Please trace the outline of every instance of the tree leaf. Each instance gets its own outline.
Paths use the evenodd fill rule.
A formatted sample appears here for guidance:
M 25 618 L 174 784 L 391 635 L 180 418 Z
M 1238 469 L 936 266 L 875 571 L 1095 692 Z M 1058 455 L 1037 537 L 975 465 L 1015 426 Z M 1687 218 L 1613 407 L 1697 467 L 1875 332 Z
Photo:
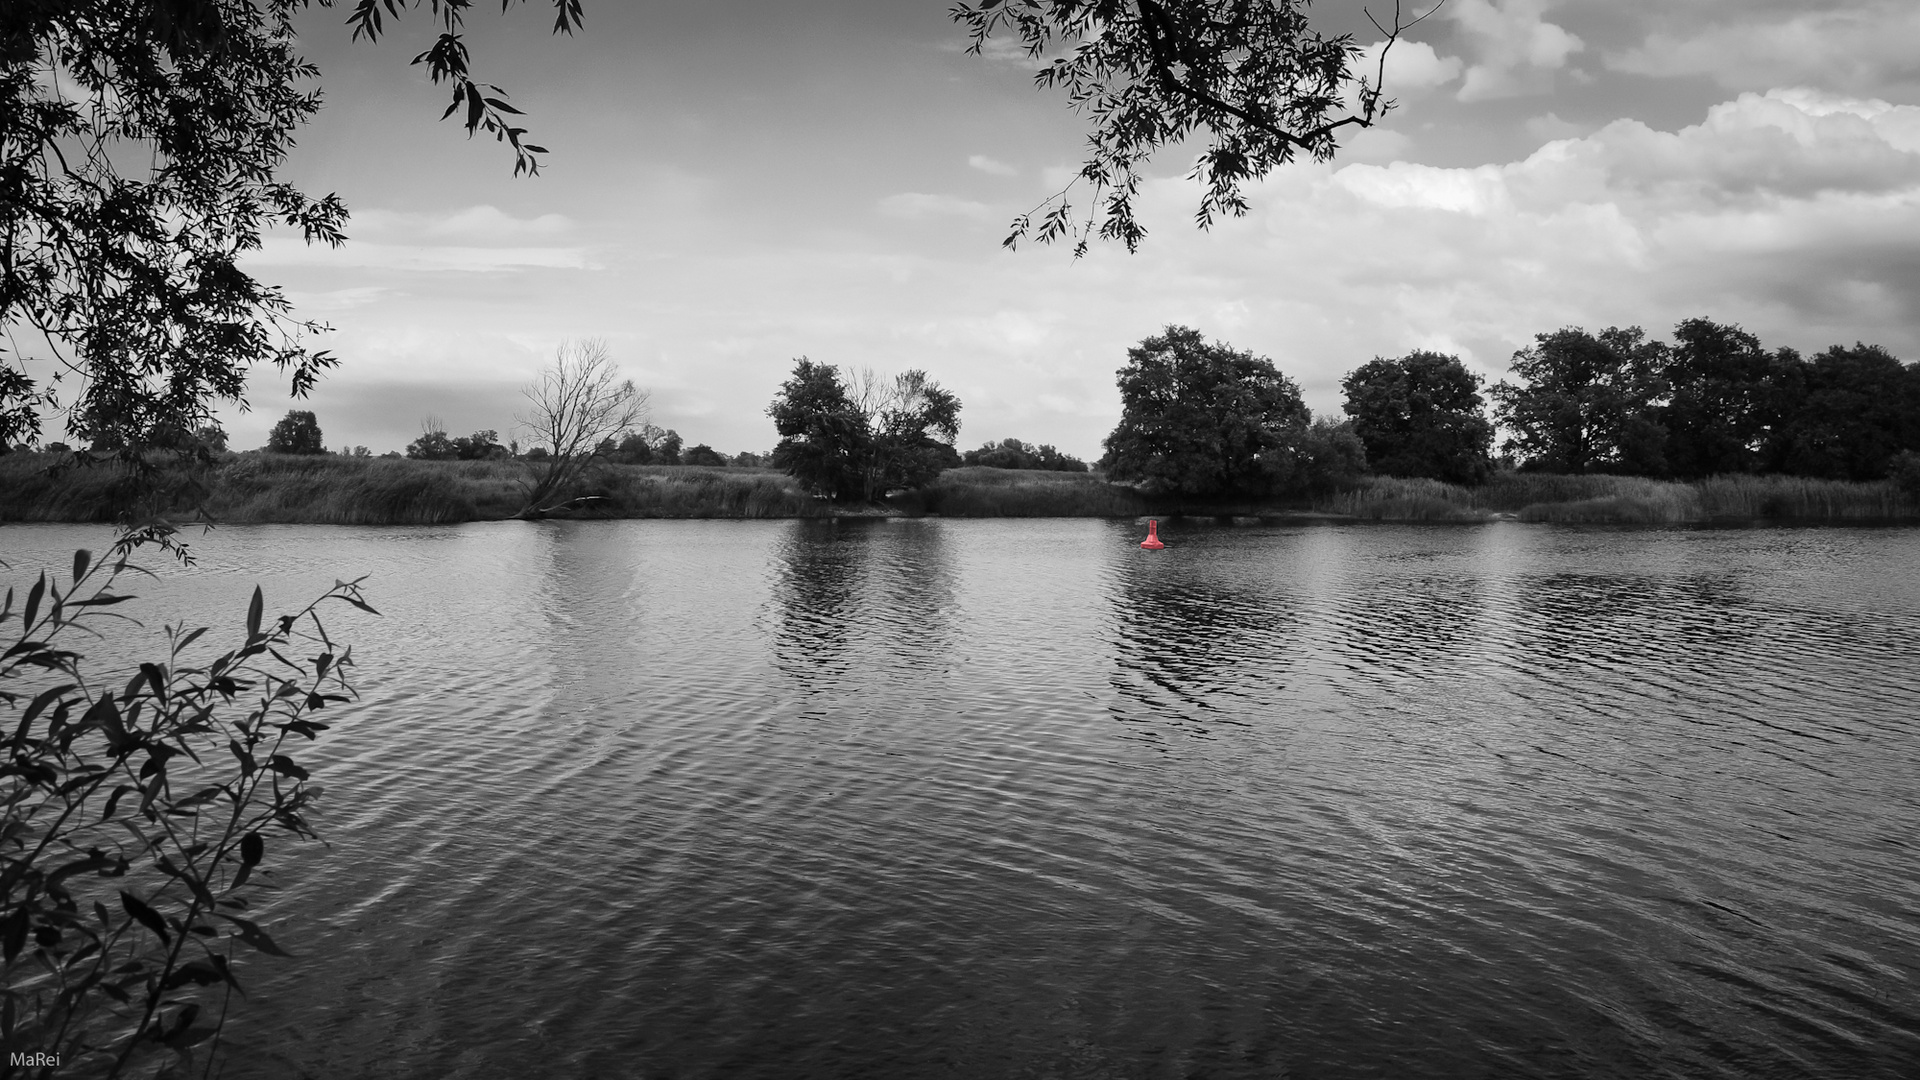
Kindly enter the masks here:
M 244 942 L 260 952 L 279 957 L 293 958 L 295 954 L 289 953 L 279 947 L 264 930 L 251 920 L 221 912 L 214 912 L 216 916 L 233 923 L 240 928 L 239 938 Z
M 161 938 L 163 944 L 171 945 L 171 938 L 164 920 L 154 909 L 141 900 L 125 890 L 121 890 L 120 895 L 123 907 L 128 913 Z
M 30 590 L 23 613 L 23 632 L 31 630 L 36 618 L 39 606 L 46 590 L 46 579 L 43 571 Z

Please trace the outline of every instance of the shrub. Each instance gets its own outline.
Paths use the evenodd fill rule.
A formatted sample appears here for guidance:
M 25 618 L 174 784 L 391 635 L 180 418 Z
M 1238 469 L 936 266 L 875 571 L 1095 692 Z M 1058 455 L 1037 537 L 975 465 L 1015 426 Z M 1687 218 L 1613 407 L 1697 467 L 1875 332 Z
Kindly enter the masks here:
M 1920 452 L 1908 450 L 1895 455 L 1889 463 L 1888 474 L 1895 487 L 1910 500 L 1920 501 Z
M 313 412 L 304 410 L 291 410 L 271 429 L 266 449 L 276 453 L 311 455 L 325 454 L 325 449 L 321 430 Z
M 320 793 L 291 749 L 328 728 L 314 714 L 349 697 L 350 652 L 336 650 L 316 615 L 321 604 L 337 600 L 371 612 L 356 583 L 341 583 L 297 614 L 266 620 L 261 592 L 255 589 L 239 646 L 201 663 L 192 648 L 207 631 L 168 627 L 168 652 L 124 681 L 83 673 L 83 657 L 66 644 L 130 597 L 115 588 L 134 548 L 151 534 L 120 540 L 105 563 L 77 551 L 66 586 L 44 573 L 22 594 L 10 589 L 0 607 L 0 619 L 20 618 L 0 665 L 0 691 L 8 764 L 0 769 L 0 885 L 6 901 L 0 931 L 5 1047 L 40 1047 L 76 1072 L 155 1072 L 218 1037 L 241 968 L 236 947 L 285 957 L 266 930 L 249 917 L 249 885 L 273 848 L 267 834 L 312 839 L 304 812 Z

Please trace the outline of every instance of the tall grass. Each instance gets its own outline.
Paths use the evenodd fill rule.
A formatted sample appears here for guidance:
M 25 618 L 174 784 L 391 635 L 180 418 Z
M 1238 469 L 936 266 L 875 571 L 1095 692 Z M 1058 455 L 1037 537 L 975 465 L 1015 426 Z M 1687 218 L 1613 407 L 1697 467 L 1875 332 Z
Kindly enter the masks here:
M 158 503 L 118 465 L 48 469 L 68 461 L 67 455 L 17 453 L 0 456 L 0 521 L 108 522 L 156 512 L 184 515 L 202 507 L 213 519 L 231 523 L 435 524 L 511 517 L 523 506 L 528 469 L 515 461 L 424 461 L 251 453 L 230 455 L 212 467 L 161 466 Z M 1498 514 L 1538 522 L 1672 524 L 1713 521 L 1884 521 L 1920 519 L 1920 503 L 1889 481 L 1858 483 L 1777 476 L 1720 476 L 1690 484 L 1617 476 L 1506 473 L 1473 490 L 1432 480 L 1376 477 L 1314 503 L 1315 511 L 1379 521 L 1478 521 Z M 574 516 L 636 518 L 823 518 L 841 511 L 806 494 L 789 476 L 765 469 L 605 464 L 588 472 Z M 963 517 L 1131 517 L 1146 514 L 1259 514 L 1291 509 L 1275 505 L 1213 506 L 1149 497 L 1096 473 L 1063 473 L 975 466 L 949 470 L 927 487 L 889 500 L 897 512 Z
M 1474 491 L 1432 479 L 1417 478 L 1369 477 L 1358 487 L 1332 495 L 1317 502 L 1315 509 L 1365 520 L 1388 521 L 1479 521 L 1489 516 L 1474 505 Z
M 1920 515 L 1920 503 L 1905 495 L 1893 481 L 1853 482 L 1782 476 L 1727 475 L 1709 478 L 1694 485 L 1709 516 L 1713 518 L 1842 521 L 1910 519 Z
M 946 470 L 927 487 L 895 496 L 890 503 L 905 512 L 958 517 L 1132 517 L 1151 511 L 1147 502 L 1134 488 L 1109 483 L 1102 474 L 999 469 L 981 465 Z
M 0 521 L 114 521 L 124 514 L 205 512 L 215 520 L 229 523 L 434 524 L 509 518 L 524 506 L 527 467 L 513 461 L 430 461 L 248 453 L 232 455 L 212 467 L 161 466 L 159 502 L 140 499 L 130 476 L 117 465 L 49 469 L 68 460 L 65 454 L 14 454 L 0 457 Z M 809 497 L 788 476 L 768 470 L 610 465 L 591 470 L 574 514 L 585 517 L 805 517 L 830 515 L 832 509 Z
M 1893 521 L 1920 517 L 1920 508 L 1890 481 L 1860 483 L 1781 476 L 1718 476 L 1689 484 L 1630 476 L 1503 473 L 1478 488 L 1468 489 L 1431 480 L 1375 477 L 1350 490 L 1319 501 L 1316 508 L 1362 519 L 1400 521 L 1480 520 L 1496 514 L 1533 522 L 1637 524 L 1677 524 L 1716 521 Z

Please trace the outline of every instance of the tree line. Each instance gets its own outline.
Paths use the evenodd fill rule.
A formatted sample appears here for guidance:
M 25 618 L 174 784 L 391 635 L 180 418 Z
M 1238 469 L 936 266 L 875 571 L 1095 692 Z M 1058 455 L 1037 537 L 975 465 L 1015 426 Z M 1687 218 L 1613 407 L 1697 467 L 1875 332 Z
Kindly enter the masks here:
M 1904 364 L 1879 345 L 1833 346 L 1808 359 L 1792 348 L 1764 349 L 1756 337 L 1738 327 L 1695 317 L 1677 325 L 1672 343 L 1650 339 L 1639 326 L 1591 333 L 1576 326 L 1541 334 L 1512 357 L 1512 375 L 1489 389 L 1457 357 L 1424 350 L 1368 362 L 1343 377 L 1343 420 L 1313 420 L 1294 382 L 1265 359 L 1204 340 L 1198 331 L 1176 325 L 1134 347 L 1119 377 L 1124 412 L 1100 465 L 1110 476 L 1188 495 L 1305 496 L 1349 483 L 1367 473 L 1476 485 L 1500 468 L 1575 474 L 1601 472 L 1684 480 L 1729 473 L 1774 473 L 1857 482 L 1920 475 L 1920 364 Z M 1508 433 L 1495 455 L 1496 431 Z

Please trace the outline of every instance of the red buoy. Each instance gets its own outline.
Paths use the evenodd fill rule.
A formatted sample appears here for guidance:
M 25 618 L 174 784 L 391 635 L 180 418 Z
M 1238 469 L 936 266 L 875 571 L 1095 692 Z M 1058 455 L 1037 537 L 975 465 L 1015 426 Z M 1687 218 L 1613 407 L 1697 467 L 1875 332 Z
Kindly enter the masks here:
M 1157 520 L 1149 519 L 1149 537 L 1139 545 L 1143 548 L 1153 550 L 1161 549 L 1166 546 L 1157 538 Z

